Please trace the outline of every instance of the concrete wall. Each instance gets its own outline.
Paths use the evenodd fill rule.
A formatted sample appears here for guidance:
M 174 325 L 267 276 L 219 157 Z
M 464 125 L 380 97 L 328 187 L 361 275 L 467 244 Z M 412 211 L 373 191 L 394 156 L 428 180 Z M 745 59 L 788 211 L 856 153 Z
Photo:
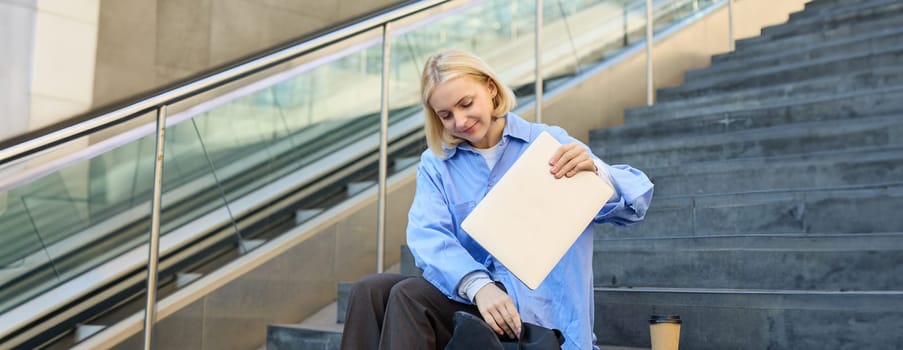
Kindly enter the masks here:
M 35 33 L 29 121 L 29 130 L 37 129 L 86 111 L 91 107 L 97 37 L 99 0 L 38 0 Z
M 37 12 L 36 0 L 0 0 L 0 53 L 0 87 L 0 141 L 7 138 L 26 131 L 28 127 L 28 119 L 30 100 L 31 62 L 33 47 L 34 29 Z M 8 209 L 7 193 L 0 193 L 0 215 Z
M 339 1 L 291 0 L 204 0 L 191 1 L 170 0 L 100 0 L 100 31 L 98 39 L 97 64 L 93 105 L 100 106 L 162 86 L 311 33 L 400 2 L 400 0 Z
M 38 129 L 89 109 L 91 105 L 94 73 L 94 61 L 97 32 L 97 14 L 99 0 L 1 0 L 0 5 L 0 44 L 3 54 L 0 58 L 0 123 L 0 140 L 31 130 Z
M 31 74 L 31 62 L 33 47 L 34 29 L 37 12 L 36 0 L 0 0 L 0 52 L 5 53 L 0 56 L 0 116 L 4 116 L 0 121 L 0 140 L 25 131 L 28 125 L 29 97 Z

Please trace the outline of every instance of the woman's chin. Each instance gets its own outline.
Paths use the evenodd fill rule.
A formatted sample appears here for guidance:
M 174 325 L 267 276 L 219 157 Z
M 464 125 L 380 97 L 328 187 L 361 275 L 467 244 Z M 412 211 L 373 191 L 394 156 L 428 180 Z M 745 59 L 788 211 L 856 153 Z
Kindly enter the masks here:
M 467 137 L 465 138 L 464 138 L 470 145 L 478 148 L 482 148 L 483 138 Z

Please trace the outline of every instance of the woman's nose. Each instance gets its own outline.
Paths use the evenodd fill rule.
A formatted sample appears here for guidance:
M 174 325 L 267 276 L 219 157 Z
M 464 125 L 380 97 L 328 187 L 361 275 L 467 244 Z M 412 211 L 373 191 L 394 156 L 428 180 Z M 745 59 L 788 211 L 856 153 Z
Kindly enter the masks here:
M 466 126 L 467 122 L 467 120 L 466 116 L 462 113 L 455 113 L 453 117 L 455 121 L 455 125 L 457 128 L 461 128 Z

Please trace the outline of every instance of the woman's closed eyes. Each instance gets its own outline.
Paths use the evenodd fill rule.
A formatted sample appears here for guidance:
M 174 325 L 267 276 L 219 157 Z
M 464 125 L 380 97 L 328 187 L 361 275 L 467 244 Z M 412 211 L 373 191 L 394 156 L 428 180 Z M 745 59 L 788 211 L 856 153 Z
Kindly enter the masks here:
M 468 108 L 472 106 L 473 102 L 473 98 L 469 97 L 466 98 L 461 100 L 458 104 L 461 108 Z M 447 120 L 452 117 L 452 113 L 451 113 L 447 111 L 441 111 L 437 113 L 438 117 L 443 120 Z

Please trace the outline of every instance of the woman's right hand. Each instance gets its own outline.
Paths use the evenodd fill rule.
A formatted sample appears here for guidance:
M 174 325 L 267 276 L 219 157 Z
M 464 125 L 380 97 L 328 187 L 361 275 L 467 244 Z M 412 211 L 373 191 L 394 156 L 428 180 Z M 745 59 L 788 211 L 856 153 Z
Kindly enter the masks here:
M 510 296 L 493 283 L 488 283 L 479 290 L 474 297 L 474 301 L 484 319 L 495 332 L 500 335 L 506 334 L 511 338 L 517 338 L 521 330 L 521 319 L 513 302 Z

